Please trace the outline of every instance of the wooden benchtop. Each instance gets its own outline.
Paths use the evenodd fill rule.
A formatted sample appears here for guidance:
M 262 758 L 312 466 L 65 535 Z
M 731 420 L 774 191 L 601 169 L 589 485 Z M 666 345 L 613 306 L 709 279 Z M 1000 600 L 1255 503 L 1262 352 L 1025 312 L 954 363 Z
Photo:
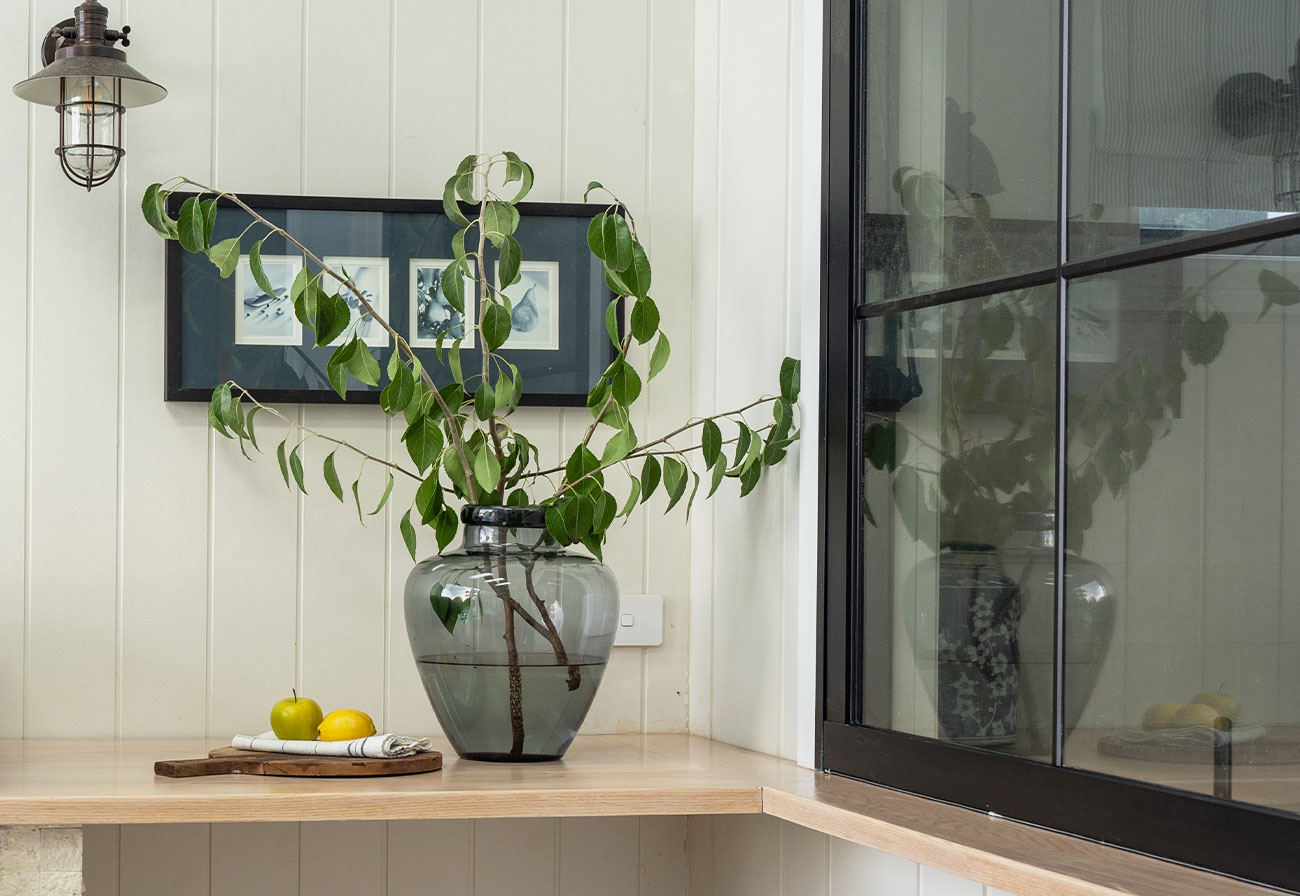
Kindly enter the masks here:
M 240 776 L 170 779 L 153 776 L 153 761 L 201 756 L 225 742 L 194 740 L 57 741 L 0 741 L 0 825 L 95 824 L 587 816 L 765 814 L 1026 896 L 1119 896 L 1125 894 L 1196 896 L 1261 896 L 1278 892 L 934 801 L 804 769 L 783 760 L 688 735 L 580 735 L 563 762 L 517 765 L 461 761 L 444 741 L 434 741 L 446 758 L 443 771 L 410 776 L 355 779 L 319 779 Z

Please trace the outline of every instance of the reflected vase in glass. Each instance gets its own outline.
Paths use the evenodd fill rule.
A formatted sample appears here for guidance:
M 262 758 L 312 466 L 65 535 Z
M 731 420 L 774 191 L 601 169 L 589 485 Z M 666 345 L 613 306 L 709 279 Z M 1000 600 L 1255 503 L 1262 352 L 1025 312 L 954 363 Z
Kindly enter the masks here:
M 1023 609 L 1019 638 L 1020 664 L 1020 737 L 1014 752 L 1032 755 L 1045 755 L 1051 748 L 1053 715 L 1055 514 L 1051 512 L 1021 513 L 1016 530 L 999 551 L 1006 569 L 1020 587 Z M 1065 624 L 1064 721 L 1067 734 L 1077 726 L 1098 679 L 1116 624 L 1118 599 L 1108 573 L 1098 564 L 1069 550 L 1065 551 Z
M 1019 656 L 1020 588 L 1002 567 L 995 547 L 984 544 L 957 542 L 944 544 L 938 556 L 936 707 L 939 728 L 950 740 L 981 746 L 1005 745 L 1016 741 L 1019 682 Z
M 468 506 L 463 509 L 464 537 L 460 547 L 418 563 L 408 577 L 405 590 L 405 610 L 408 634 L 417 669 L 441 726 L 460 757 L 479 760 L 527 762 L 559 759 L 569 747 L 592 703 L 612 649 L 618 613 L 618 588 L 612 572 L 594 558 L 562 549 L 545 533 L 545 507 Z

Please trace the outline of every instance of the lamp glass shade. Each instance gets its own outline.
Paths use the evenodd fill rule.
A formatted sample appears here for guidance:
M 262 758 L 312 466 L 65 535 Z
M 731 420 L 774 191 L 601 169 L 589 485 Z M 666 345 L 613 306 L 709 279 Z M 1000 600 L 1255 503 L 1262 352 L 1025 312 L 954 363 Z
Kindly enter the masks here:
M 63 102 L 57 107 L 61 116 L 61 143 L 58 151 L 66 172 L 75 182 L 91 185 L 98 184 L 112 175 L 122 154 L 120 119 L 124 109 L 117 103 L 121 83 L 115 79 L 87 77 L 76 80 L 65 79 Z

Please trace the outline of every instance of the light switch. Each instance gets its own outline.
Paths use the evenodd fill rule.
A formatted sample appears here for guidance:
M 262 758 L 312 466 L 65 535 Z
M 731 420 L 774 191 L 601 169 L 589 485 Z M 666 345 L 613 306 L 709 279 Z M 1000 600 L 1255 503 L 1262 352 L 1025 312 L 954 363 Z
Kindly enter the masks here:
M 621 595 L 620 600 L 619 624 L 616 628 L 614 646 L 642 647 L 662 645 L 663 621 L 663 600 L 661 595 Z

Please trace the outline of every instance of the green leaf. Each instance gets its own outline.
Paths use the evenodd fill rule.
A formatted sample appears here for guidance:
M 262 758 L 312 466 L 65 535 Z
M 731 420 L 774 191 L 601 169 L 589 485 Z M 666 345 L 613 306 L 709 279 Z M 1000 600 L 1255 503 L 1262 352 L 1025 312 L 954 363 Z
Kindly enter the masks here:
M 200 202 L 199 207 L 202 215 L 203 231 L 203 242 L 204 246 L 210 245 L 211 239 L 215 226 L 217 211 L 217 202 L 216 198 L 212 198 Z
M 588 227 L 587 238 L 589 249 L 596 257 L 604 261 L 606 253 L 604 235 L 604 227 L 606 216 L 603 212 L 593 217 Z
M 368 515 L 372 516 L 378 514 L 382 509 L 389 499 L 393 489 L 395 480 L 393 475 L 390 471 L 386 487 L 377 505 L 374 510 L 370 511 Z
M 892 421 L 880 421 L 868 426 L 864 433 L 863 449 L 864 457 L 872 467 L 878 470 L 894 471 L 898 461 L 904 454 L 900 440 L 903 431 Z
M 1228 319 L 1221 311 L 1214 311 L 1210 317 L 1204 320 L 1189 312 L 1183 313 L 1182 348 L 1191 364 L 1203 366 L 1212 362 L 1219 354 L 1223 347 L 1229 325 Z M 1278 301 L 1274 304 L 1284 304 Z
M 670 499 L 665 513 L 671 511 L 684 494 L 688 478 L 688 468 L 683 462 L 674 457 L 668 456 L 663 460 L 664 484 Z
M 507 506 L 525 506 L 532 503 L 527 493 L 524 489 L 516 489 L 509 494 L 507 501 Z
M 449 634 L 454 634 L 455 625 L 468 610 L 472 600 L 470 596 L 456 597 L 449 597 L 444 595 L 440 589 L 430 593 L 430 601 L 433 612 Z
M 589 182 L 583 196 L 583 201 L 586 202 L 590 193 L 599 189 L 604 189 L 601 183 L 593 180 Z
M 660 463 L 655 456 L 651 455 L 645 457 L 640 479 L 643 497 L 643 501 L 648 500 L 655 490 L 660 481 L 661 475 Z
M 255 282 L 265 295 L 272 297 L 276 296 L 275 288 L 266 274 L 261 259 L 261 247 L 264 240 L 257 240 L 250 249 L 249 258 L 249 267 Z
M 784 399 L 792 404 L 797 403 L 800 390 L 801 368 L 801 361 L 788 357 L 782 361 L 780 369 L 779 379 L 781 394 Z
M 423 480 L 417 490 L 414 503 L 422 524 L 427 525 L 433 524 L 436 520 L 437 515 L 444 506 L 441 484 L 436 470 Z
M 503 289 L 512 285 L 519 281 L 519 272 L 521 261 L 521 249 L 519 244 L 513 236 L 506 236 L 503 241 L 498 257 L 498 266 L 499 288 Z
M 725 454 L 720 453 L 711 467 L 711 483 L 705 499 L 711 498 L 717 490 L 724 478 L 727 470 L 727 459 Z
M 616 370 L 611 383 L 611 392 L 616 402 L 625 407 L 630 406 L 638 397 L 642 388 L 642 384 L 639 376 L 631 365 L 624 363 Z
M 977 328 L 983 343 L 980 355 L 987 357 L 990 352 L 1004 349 L 1014 334 L 1016 325 L 1014 316 L 1011 310 L 1005 303 L 989 301 L 977 314 Z
M 462 366 L 461 351 L 461 344 L 462 340 L 458 338 L 453 343 L 451 348 L 448 353 L 448 365 L 454 381 L 458 385 L 462 385 L 464 381 Z M 448 407 L 454 407 L 456 406 L 448 402 Z
M 407 450 L 419 472 L 423 474 L 438 458 L 442 454 L 444 445 L 443 435 L 437 423 L 429 415 L 422 414 L 409 425 L 401 438 L 406 444 Z
M 635 478 L 631 478 L 630 483 L 630 490 L 627 498 L 623 506 L 618 515 L 624 517 L 629 517 L 637 504 L 641 494 L 641 485 L 639 480 Z
M 504 344 L 511 334 L 511 315 L 502 304 L 494 303 L 489 303 L 481 325 L 481 331 L 486 348 L 490 351 L 494 351 Z
M 657 340 L 650 359 L 648 378 L 652 379 L 665 368 L 670 356 L 670 346 L 667 336 L 661 332 Z
M 417 539 L 415 529 L 411 522 L 411 512 L 409 508 L 399 521 L 399 528 L 405 545 L 413 561 L 416 561 Z
M 277 459 L 287 488 L 291 488 L 290 476 L 285 449 L 287 440 L 280 442 L 277 448 Z
M 608 441 L 602 454 L 601 465 L 608 466 L 621 460 L 635 448 L 637 444 L 636 434 L 629 425 L 621 429 Z
M 1300 303 L 1300 288 L 1289 279 L 1269 269 L 1261 269 L 1257 278 L 1258 286 L 1263 297 L 1263 305 L 1258 319 L 1262 319 L 1273 305 L 1291 306 Z
M 483 209 L 482 216 L 482 224 L 484 235 L 494 246 L 501 247 L 503 243 L 503 238 L 513 232 L 511 228 L 511 217 L 508 204 L 498 201 L 488 201 Z
M 308 493 L 305 487 L 304 476 L 304 469 L 300 454 L 302 443 L 299 443 L 290 453 L 288 458 L 290 470 L 299 489 L 304 494 Z
M 330 490 L 341 503 L 343 499 L 343 490 L 337 472 L 335 462 L 335 456 L 337 449 L 329 453 L 326 458 L 323 465 L 323 472 L 324 478 Z
M 626 221 L 620 214 L 607 214 L 603 223 L 603 240 L 606 254 L 604 260 L 607 270 L 618 272 L 626 270 L 632 259 L 632 237 Z
M 445 215 L 458 226 L 465 227 L 470 223 L 468 217 L 462 212 L 456 197 L 456 187 L 459 175 L 454 175 L 446 181 L 443 194 L 443 210 Z
M 603 562 L 603 552 L 602 547 L 603 537 L 598 537 L 593 535 L 582 538 L 581 542 L 585 548 L 592 553 L 598 562 Z
M 474 400 L 475 412 L 480 420 L 487 420 L 492 414 L 495 408 L 495 397 L 492 389 L 487 382 L 482 382 L 475 391 Z
M 381 408 L 388 414 L 392 416 L 405 409 L 414 398 L 416 381 L 412 371 L 403 363 L 398 362 L 394 376 L 392 362 L 389 366 L 390 374 L 390 382 L 381 392 L 380 398 Z M 397 357 L 397 352 L 393 351 L 393 357 Z
M 497 488 L 501 475 L 500 463 L 490 446 L 484 445 L 481 450 L 476 453 L 473 460 L 473 469 L 476 481 L 485 490 L 492 491 Z
M 752 431 L 744 423 L 737 423 L 738 435 L 733 466 L 728 471 L 728 475 L 737 476 L 743 469 L 753 437 Z
M 574 483 L 590 473 L 594 473 L 601 465 L 599 460 L 591 450 L 584 444 L 579 444 L 574 450 L 566 463 L 565 480 L 569 483 Z
M 464 272 L 460 264 L 456 263 L 447 267 L 444 271 L 440 283 L 441 290 L 448 302 L 462 317 L 465 313 Z
M 378 384 L 379 378 L 379 365 L 372 351 L 360 338 L 354 337 L 357 348 L 348 360 L 348 369 L 356 379 L 365 384 L 373 386 Z
M 616 282 L 622 284 L 622 289 L 616 290 L 624 294 L 642 299 L 647 298 L 651 282 L 651 270 L 647 255 L 639 243 L 635 242 L 632 245 L 632 258 L 626 269 L 613 275 Z
M 572 543 L 565 523 L 563 514 L 558 504 L 552 504 L 546 508 L 545 518 L 547 531 L 558 544 L 563 545 Z
M 207 241 L 204 237 L 205 224 L 198 198 L 191 196 L 184 201 L 179 211 L 178 226 L 178 238 L 183 248 L 187 251 L 194 253 L 204 251 L 207 247 Z
M 225 437 L 230 438 L 235 438 L 227 429 L 226 422 L 228 418 L 232 399 L 230 385 L 226 383 L 215 388 L 210 399 L 208 415 L 209 425 Z
M 507 173 L 504 183 L 510 183 L 517 180 L 522 184 L 511 202 L 516 203 L 522 200 L 532 189 L 534 178 L 533 170 L 529 164 L 520 159 L 518 155 L 507 150 L 504 154 L 507 159 Z
M 256 414 L 262 410 L 262 406 L 253 406 L 249 411 L 245 419 L 245 425 L 248 439 L 256 449 L 260 452 L 260 448 L 258 445 L 254 428 L 254 418 Z
M 705 464 L 712 467 L 721 452 L 722 440 L 721 430 L 713 420 L 709 419 L 704 421 L 701 438 L 702 454 Z
M 351 490 L 354 498 L 354 503 L 358 516 L 359 521 L 364 525 L 365 524 L 364 517 L 360 502 L 359 494 L 360 478 L 358 477 L 351 486 Z
M 503 370 L 498 375 L 494 389 L 494 404 L 498 410 L 509 411 L 512 407 L 515 392 L 514 379 L 508 372 Z
M 439 514 L 435 524 L 435 533 L 439 551 L 444 550 L 454 539 L 459 529 L 459 522 L 456 512 L 444 506 Z
M 177 227 L 168 217 L 165 210 L 168 193 L 161 190 L 161 185 L 156 183 L 150 185 L 146 190 L 142 199 L 141 207 L 143 215 L 148 223 L 158 234 L 166 239 L 175 239 L 178 235 Z
M 744 497 L 750 493 L 760 480 L 762 471 L 762 464 L 753 464 L 745 469 L 740 476 L 741 489 L 740 493 L 740 497 Z M 756 439 L 754 444 L 758 444 Z
M 605 332 L 609 334 L 609 340 L 617 348 L 620 343 L 618 336 L 618 315 L 619 299 L 613 299 L 605 308 Z
M 654 336 L 658 329 L 660 321 L 660 315 L 656 305 L 652 299 L 645 297 L 637 300 L 631 314 L 631 331 L 638 343 L 645 344 Z
M 351 356 L 357 352 L 361 344 L 359 340 L 353 339 L 338 347 L 332 354 L 327 363 L 327 377 L 335 391 L 341 398 L 346 398 L 347 373 L 350 365 Z
M 207 250 L 207 255 L 214 265 L 218 268 L 220 276 L 224 279 L 229 278 L 237 266 L 240 254 L 240 244 L 237 236 L 222 241 Z
M 312 327 L 315 332 L 315 343 L 317 347 L 326 347 L 348 329 L 351 319 L 351 309 L 345 298 L 338 293 L 328 294 L 321 289 L 309 287 L 308 291 L 315 294 L 315 312 Z M 376 363 L 375 368 L 375 380 L 371 384 L 377 383 L 378 368 Z

